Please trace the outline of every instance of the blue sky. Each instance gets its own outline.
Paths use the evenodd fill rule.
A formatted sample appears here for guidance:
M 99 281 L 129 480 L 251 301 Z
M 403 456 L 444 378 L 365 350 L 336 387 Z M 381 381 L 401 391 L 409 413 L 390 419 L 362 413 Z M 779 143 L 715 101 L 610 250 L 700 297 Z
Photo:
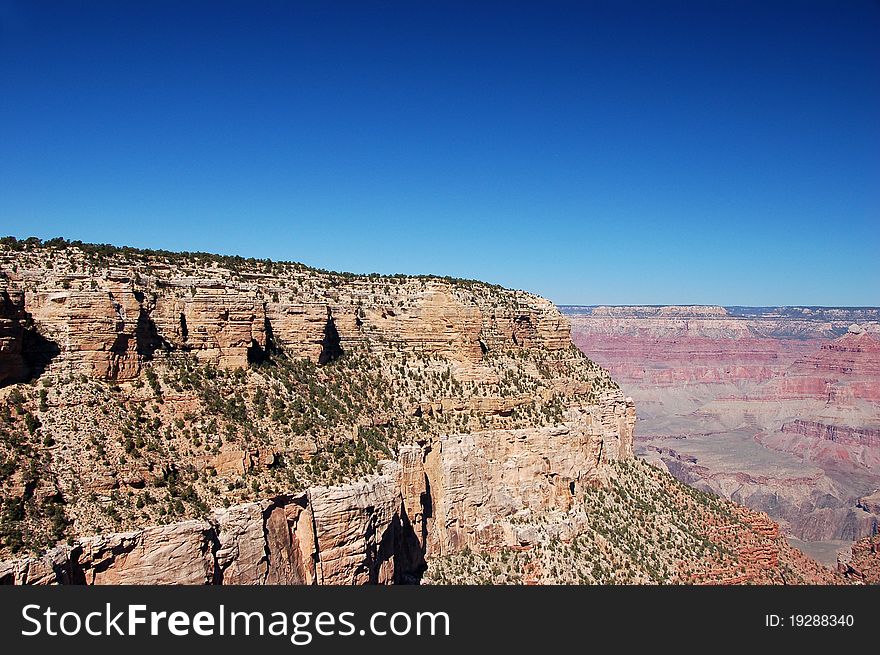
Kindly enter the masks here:
M 447 2 L 0 2 L 0 233 L 287 259 L 336 270 L 450 274 L 539 292 L 560 303 L 679 303 L 880 305 L 880 3 L 867 1 L 799 2 Z

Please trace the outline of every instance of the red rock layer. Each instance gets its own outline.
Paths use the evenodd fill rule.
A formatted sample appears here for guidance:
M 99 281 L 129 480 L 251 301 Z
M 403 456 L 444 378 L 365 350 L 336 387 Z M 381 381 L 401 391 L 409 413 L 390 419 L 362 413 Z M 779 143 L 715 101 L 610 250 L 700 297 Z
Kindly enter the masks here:
M 814 421 L 798 420 L 783 424 L 782 432 L 802 435 L 808 437 L 826 440 L 846 446 L 859 446 L 876 448 L 880 449 L 880 429 L 860 428 L 853 428 L 845 426 L 829 425 Z
M 840 580 L 831 572 L 790 546 L 780 534 L 779 526 L 765 514 L 743 507 L 736 507 L 735 515 L 739 522 L 709 524 L 708 529 L 709 539 L 735 551 L 738 564 L 710 569 L 691 576 L 691 582 L 698 584 L 732 585 L 737 584 L 772 584 L 781 582 L 788 584 L 836 584 Z M 798 579 L 790 578 L 792 571 L 798 571 Z
M 777 387 L 778 396 L 786 398 L 814 398 L 836 403 L 849 403 L 857 400 L 873 402 L 880 402 L 880 337 L 867 333 L 849 333 L 831 342 L 823 344 L 816 352 L 797 359 L 787 371 Z
M 819 346 L 819 341 L 784 341 L 745 337 L 737 339 L 715 339 L 701 336 L 685 337 L 667 337 L 603 335 L 584 333 L 575 322 L 573 329 L 573 340 L 584 352 L 588 352 L 594 360 L 609 369 L 617 381 L 658 386 L 675 386 L 683 384 L 716 384 L 746 380 L 764 382 L 779 375 L 800 356 Z

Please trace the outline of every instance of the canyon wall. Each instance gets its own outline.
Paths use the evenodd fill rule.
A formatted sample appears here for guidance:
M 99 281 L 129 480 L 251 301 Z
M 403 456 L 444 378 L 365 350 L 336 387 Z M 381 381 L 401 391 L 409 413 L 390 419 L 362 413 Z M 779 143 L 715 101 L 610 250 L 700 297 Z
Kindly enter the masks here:
M 10 294 L 6 289 L 0 292 L 0 383 L 9 380 L 19 380 L 25 377 L 28 369 L 22 352 L 24 348 L 24 335 L 26 318 L 24 310 L 24 301 L 21 293 Z
M 761 433 L 756 436 L 758 442 L 772 449 L 793 454 L 810 461 L 845 464 L 868 471 L 880 471 L 880 429 L 852 427 L 844 425 L 833 425 L 813 420 L 796 419 L 782 424 L 778 431 Z
M 69 244 L 28 246 L 19 242 L 0 251 L 0 400 L 4 401 L 0 433 L 0 490 L 11 521 L 0 518 L 0 549 L 45 551 L 7 560 L 0 577 L 17 582 L 273 584 L 278 583 L 355 584 L 418 581 L 428 558 L 468 549 L 478 551 L 518 545 L 516 522 L 528 515 L 564 512 L 587 489 L 608 482 L 613 462 L 633 459 L 634 406 L 607 374 L 572 346 L 568 321 L 547 299 L 473 281 L 432 277 L 362 276 L 324 272 L 298 265 L 201 255 L 158 253 Z
M 456 435 L 400 448 L 399 460 L 380 463 L 381 473 L 352 484 L 309 488 L 304 492 L 213 511 L 209 517 L 129 532 L 80 538 L 40 556 L 0 562 L 0 584 L 385 584 L 418 582 L 430 558 L 469 549 L 479 551 L 518 546 L 521 540 L 514 523 L 516 517 L 568 509 L 585 486 L 601 484 L 602 464 L 632 458 L 632 431 L 635 418 L 633 406 L 621 403 L 608 408 L 620 431 L 611 431 L 606 423 L 577 417 L 565 425 L 550 428 Z
M 671 306 L 563 308 L 572 322 L 573 340 L 599 363 L 608 368 L 627 393 L 635 398 L 640 416 L 637 450 L 668 468 L 682 480 L 769 513 L 790 534 L 810 542 L 850 541 L 873 534 L 878 516 L 858 502 L 880 488 L 880 308 L 760 308 L 705 306 Z
M 49 269 L 37 254 L 28 258 L 20 253 L 0 251 L 0 381 L 23 378 L 27 351 L 22 324 L 25 318 L 38 325 L 40 333 L 60 348 L 65 365 L 72 370 L 108 380 L 129 380 L 138 377 L 143 363 L 175 351 L 192 353 L 200 361 L 226 368 L 244 367 L 266 355 L 272 348 L 282 348 L 290 356 L 322 362 L 351 347 L 365 344 L 377 351 L 397 348 L 478 364 L 488 351 L 511 346 L 551 350 L 567 349 L 571 344 L 568 322 L 549 301 L 527 293 L 474 284 L 464 284 L 439 278 L 363 277 L 313 272 L 293 267 L 266 274 L 152 259 L 110 263 L 96 275 L 75 249 L 50 253 L 55 260 Z
M 0 501 L 0 581 L 19 584 L 379 584 L 419 582 L 436 565 L 438 574 L 428 581 L 491 580 L 502 564 L 480 574 L 469 558 L 489 562 L 503 555 L 509 582 L 609 581 L 676 582 L 750 581 L 810 583 L 837 579 L 782 543 L 770 520 L 694 491 L 634 458 L 635 406 L 610 376 L 572 345 L 569 321 L 550 302 L 529 294 L 462 279 L 329 273 L 294 264 L 187 253 L 162 253 L 65 243 L 3 242 L 0 248 Z M 669 538 L 672 525 L 688 525 L 686 543 Z M 522 570 L 508 568 L 521 556 Z
M 284 496 L 214 511 L 208 518 L 120 533 L 76 539 L 73 544 L 56 547 L 43 556 L 0 563 L 0 584 L 241 584 L 381 584 L 405 581 L 408 574 L 417 574 L 424 561 L 416 550 L 409 554 L 401 518 L 401 498 L 398 484 L 399 466 L 388 461 L 382 474 L 359 483 L 329 488 L 313 488 L 295 496 Z M 402 554 L 412 555 L 413 559 L 398 563 Z

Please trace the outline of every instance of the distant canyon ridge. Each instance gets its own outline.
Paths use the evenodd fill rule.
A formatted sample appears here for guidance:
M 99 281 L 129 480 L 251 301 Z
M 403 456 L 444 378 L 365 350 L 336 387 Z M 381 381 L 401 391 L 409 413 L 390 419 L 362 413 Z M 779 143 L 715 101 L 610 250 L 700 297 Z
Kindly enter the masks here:
M 829 565 L 850 542 L 877 534 L 880 511 L 880 308 L 668 306 L 561 306 L 572 323 L 572 340 L 598 363 L 607 368 L 638 407 L 636 451 L 686 483 L 769 513 L 800 548 Z

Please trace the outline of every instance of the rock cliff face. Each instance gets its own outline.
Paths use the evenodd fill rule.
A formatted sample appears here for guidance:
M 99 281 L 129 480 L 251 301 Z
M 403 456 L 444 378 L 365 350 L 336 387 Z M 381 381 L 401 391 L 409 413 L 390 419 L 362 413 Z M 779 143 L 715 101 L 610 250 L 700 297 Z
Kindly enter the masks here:
M 0 584 L 195 584 L 259 585 L 270 584 L 386 584 L 416 580 L 425 562 L 418 550 L 413 550 L 401 517 L 402 503 L 399 486 L 400 466 L 388 461 L 382 473 L 355 484 L 312 488 L 297 496 L 280 496 L 265 501 L 234 506 L 213 512 L 205 519 L 144 528 L 136 531 L 76 539 L 72 545 L 58 546 L 42 556 L 0 563 Z
M 208 518 L 74 540 L 73 544 L 55 547 L 44 555 L 0 563 L 0 584 L 382 584 L 418 582 L 429 558 L 471 549 L 482 551 L 516 546 L 521 542 L 514 524 L 515 517 L 568 510 L 585 487 L 602 483 L 598 471 L 608 476 L 607 462 L 632 459 L 633 410 L 624 403 L 611 409 L 622 431 L 609 434 L 608 452 L 601 433 L 575 415 L 569 423 L 550 428 L 456 435 L 401 447 L 398 462 L 383 461 L 380 474 L 346 485 L 314 487 L 300 493 L 213 511 Z
M 24 326 L 26 319 L 24 308 L 23 294 L 19 293 L 11 295 L 7 290 L 0 294 L 0 383 L 19 380 L 26 376 L 27 369 L 22 352 L 24 339 Z
M 317 272 L 296 265 L 267 265 L 263 268 L 229 268 L 195 259 L 119 255 L 98 264 L 74 247 L 36 252 L 0 251 L 3 268 L 0 309 L 0 370 L 22 375 L 24 342 L 21 323 L 25 313 L 38 325 L 42 335 L 60 345 L 66 367 L 102 379 L 121 381 L 137 378 L 144 363 L 174 352 L 189 352 L 200 361 L 228 369 L 243 367 L 260 359 L 274 348 L 284 349 L 288 356 L 322 363 L 356 345 L 364 344 L 377 351 L 402 349 L 477 364 L 487 352 L 507 347 L 559 350 L 570 348 L 569 324 L 550 302 L 526 293 L 436 278 L 403 278 L 342 276 Z
M 632 459 L 635 409 L 606 372 L 573 348 L 568 322 L 550 302 L 526 293 L 459 279 L 339 275 L 290 264 L 203 255 L 159 253 L 55 242 L 5 242 L 0 249 L 0 501 L 0 554 L 10 558 L 0 577 L 13 582 L 304 584 L 388 583 L 419 580 L 429 558 L 464 549 L 504 548 L 519 544 L 515 524 L 523 515 L 565 512 L 584 490 L 608 482 L 613 462 Z
M 586 488 L 602 483 L 609 473 L 603 465 L 611 462 L 632 459 L 632 434 L 635 417 L 634 408 L 621 403 L 607 409 L 611 414 L 593 426 L 591 417 L 571 416 L 571 420 L 561 425 L 528 430 L 497 430 L 445 436 L 432 440 L 419 452 L 406 454 L 408 479 L 425 481 L 416 505 L 415 494 L 408 494 L 407 513 L 414 518 L 416 534 L 424 535 L 423 547 L 432 555 L 441 555 L 467 548 L 477 551 L 519 545 L 515 519 L 534 513 L 541 514 L 556 511 L 567 511 Z
M 876 532 L 878 517 L 870 501 L 863 505 L 860 500 L 851 496 L 845 481 L 841 483 L 825 474 L 820 468 L 802 472 L 761 468 L 754 472 L 718 470 L 702 464 L 704 458 L 679 452 L 669 447 L 646 446 L 646 456 L 667 470 L 678 479 L 697 488 L 725 497 L 749 507 L 765 507 L 774 513 L 774 519 L 784 524 L 793 535 L 800 535 L 806 540 L 819 542 L 830 541 L 851 541 Z M 847 499 L 847 504 L 839 503 L 839 498 Z
M 764 514 L 695 490 L 640 460 L 622 460 L 611 465 L 613 473 L 607 484 L 586 489 L 571 500 L 571 508 L 546 514 L 524 512 L 512 522 L 518 543 L 515 547 L 451 552 L 433 559 L 426 573 L 429 581 L 438 583 L 607 584 L 827 584 L 841 581 L 839 577 L 790 546 L 780 534 L 779 527 Z
M 476 556 L 493 565 L 465 581 L 493 581 L 498 562 L 524 564 L 501 582 L 828 582 L 835 577 L 786 546 L 768 519 L 683 486 L 666 474 L 634 459 L 635 406 L 607 374 L 572 345 L 568 320 L 549 302 L 533 295 L 475 282 L 442 278 L 336 274 L 292 264 L 185 253 L 148 252 L 91 245 L 3 239 L 0 253 L 0 458 L 0 582 L 23 584 L 377 584 L 455 581 L 454 562 Z M 721 308 L 706 308 L 699 318 L 724 335 L 731 328 Z M 691 324 L 691 311 L 669 311 L 667 319 Z
M 847 579 L 854 582 L 864 584 L 880 584 L 880 534 L 870 537 L 864 538 L 853 544 L 849 551 L 842 554 L 838 557 L 838 571 Z
M 797 419 L 782 424 L 779 432 L 758 436 L 760 442 L 774 449 L 792 453 L 813 461 L 837 463 L 845 463 L 870 470 L 880 470 L 880 429 L 832 425 L 816 421 Z
M 353 484 L 311 488 L 304 492 L 214 511 L 206 518 L 81 539 L 38 556 L 0 563 L 0 584 L 37 585 L 64 584 L 343 584 L 387 584 L 419 582 L 427 567 L 435 567 L 430 582 L 558 583 L 833 584 L 846 579 L 873 582 L 876 551 L 871 545 L 855 547 L 839 577 L 789 546 L 766 515 L 690 490 L 656 469 L 626 457 L 608 465 L 609 479 L 578 489 L 576 481 L 561 486 L 546 466 L 525 467 L 510 478 L 516 458 L 505 457 L 500 478 L 487 480 L 478 472 L 488 466 L 491 479 L 499 473 L 474 441 L 460 437 L 440 444 L 403 446 L 397 462 L 382 462 L 380 473 Z M 595 452 L 587 448 L 573 457 L 587 455 L 591 466 Z M 563 429 L 545 433 L 547 439 L 565 435 Z M 525 434 L 510 434 L 511 441 L 527 439 Z

